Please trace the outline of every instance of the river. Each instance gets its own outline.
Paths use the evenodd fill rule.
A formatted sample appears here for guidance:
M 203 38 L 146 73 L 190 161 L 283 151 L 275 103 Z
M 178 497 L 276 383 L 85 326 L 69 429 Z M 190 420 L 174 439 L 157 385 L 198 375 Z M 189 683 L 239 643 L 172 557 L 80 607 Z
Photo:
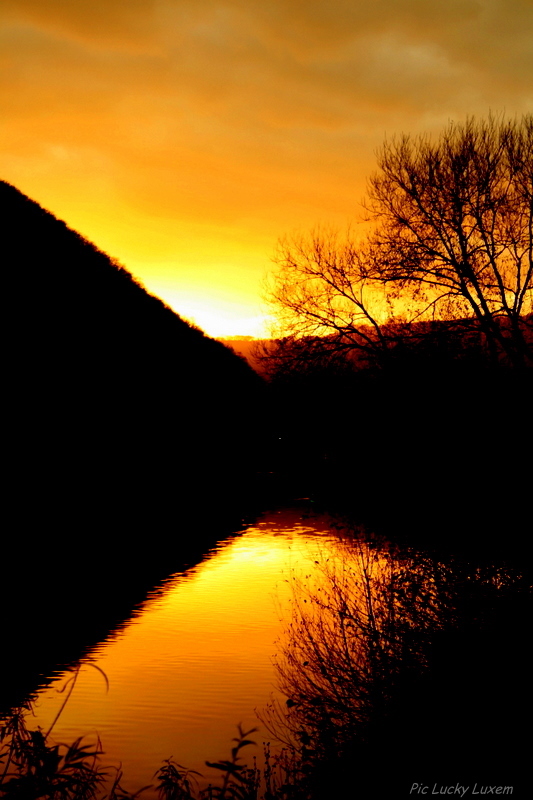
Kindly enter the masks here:
M 264 742 L 274 739 L 262 720 L 276 721 L 267 704 L 278 701 L 283 726 L 292 718 L 293 741 L 303 734 L 330 767 L 324 775 L 329 796 L 335 797 L 331 782 L 360 786 L 363 796 L 401 796 L 413 782 L 430 781 L 439 773 L 446 778 L 518 786 L 527 760 L 520 722 L 523 699 L 529 686 L 526 627 L 529 622 L 531 589 L 527 571 L 510 562 L 401 547 L 338 528 L 331 517 L 312 515 L 307 507 L 272 510 L 216 544 L 199 563 L 188 569 L 168 564 L 168 575 L 114 632 L 91 650 L 79 668 L 63 671 L 37 692 L 29 728 L 52 729 L 48 742 L 70 743 L 82 736 L 87 744 L 101 741 L 103 765 L 122 770 L 121 786 L 131 794 L 154 782 L 154 773 L 168 757 L 203 775 L 199 784 L 217 783 L 218 773 L 204 763 L 228 758 L 237 727 L 258 729 L 252 736 L 256 743 L 243 752 L 249 765 L 255 755 L 260 766 Z M 141 796 L 153 800 L 157 795 L 153 786 Z
M 232 536 L 219 542 L 198 566 L 169 576 L 120 630 L 96 647 L 80 670 L 72 692 L 51 734 L 56 742 L 71 742 L 82 734 L 90 744 L 99 736 L 105 753 L 102 762 L 123 768 L 122 786 L 132 792 L 152 782 L 155 770 L 169 757 L 203 774 L 207 780 L 216 778 L 216 771 L 205 766 L 205 760 L 227 759 L 238 722 L 246 729 L 258 727 L 253 737 L 259 746 L 247 748 L 248 758 L 262 753 L 261 743 L 270 737 L 255 714 L 277 695 L 277 677 L 273 659 L 290 615 L 292 575 L 314 570 L 316 561 L 335 554 L 340 540 L 327 517 L 311 517 L 299 509 L 284 509 L 268 513 Z M 73 672 L 64 672 L 38 693 L 35 705 L 36 722 L 46 731 L 50 727 L 68 692 Z M 149 791 L 143 797 L 156 796 Z

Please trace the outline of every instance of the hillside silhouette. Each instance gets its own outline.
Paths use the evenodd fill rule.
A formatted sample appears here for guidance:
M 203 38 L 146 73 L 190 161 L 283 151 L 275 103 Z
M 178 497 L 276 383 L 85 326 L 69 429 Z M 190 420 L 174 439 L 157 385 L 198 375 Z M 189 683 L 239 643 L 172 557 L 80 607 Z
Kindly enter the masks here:
M 7 307 L 4 311 L 8 341 L 7 347 L 8 399 L 19 427 L 15 435 L 21 473 L 39 483 L 54 461 L 60 477 L 72 484 L 72 468 L 82 469 L 84 479 L 112 492 L 125 482 L 118 477 L 123 469 L 142 493 L 145 468 L 138 461 L 157 455 L 165 456 L 165 472 L 189 481 L 191 468 L 210 473 L 229 460 L 236 461 L 235 454 L 250 438 L 250 430 L 242 431 L 247 412 L 260 383 L 243 359 L 187 322 L 142 288 L 126 269 L 9 184 L 1 182 L 0 190 Z M 90 461 L 98 463 L 98 471 L 85 470 Z M 105 487 L 105 479 L 113 476 L 113 487 Z M 171 482 L 172 492 L 180 488 Z
M 149 570 L 162 574 L 168 556 L 187 562 L 187 552 L 206 549 L 235 518 L 239 524 L 259 448 L 255 436 L 263 383 L 243 359 L 187 322 L 142 287 L 125 268 L 8 183 L 0 182 L 4 295 L 4 529 L 3 552 L 6 596 L 25 597 L 24 605 L 12 602 L 6 633 L 16 655 L 13 664 L 39 660 L 43 642 L 69 638 L 68 629 L 107 604 Z

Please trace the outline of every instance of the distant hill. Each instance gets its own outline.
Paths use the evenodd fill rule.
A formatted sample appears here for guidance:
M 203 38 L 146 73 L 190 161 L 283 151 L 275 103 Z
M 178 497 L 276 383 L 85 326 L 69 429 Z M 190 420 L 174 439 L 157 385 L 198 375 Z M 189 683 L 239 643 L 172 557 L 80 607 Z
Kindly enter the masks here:
M 249 365 L 260 375 L 266 375 L 266 371 L 263 363 L 257 354 L 260 346 L 268 340 L 257 339 L 251 336 L 245 336 L 243 337 L 236 336 L 221 338 L 218 340 L 231 349 L 238 355 L 246 359 Z

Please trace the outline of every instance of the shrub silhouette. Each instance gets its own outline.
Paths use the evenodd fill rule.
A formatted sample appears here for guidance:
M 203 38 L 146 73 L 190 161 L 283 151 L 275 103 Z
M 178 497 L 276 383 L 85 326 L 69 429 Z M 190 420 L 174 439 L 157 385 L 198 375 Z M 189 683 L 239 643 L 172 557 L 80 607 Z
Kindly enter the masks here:
M 346 539 L 342 559 L 320 559 L 317 575 L 293 575 L 293 609 L 277 662 L 279 688 L 287 698 L 285 707 L 275 700 L 262 714 L 263 723 L 282 741 L 297 748 L 313 799 L 340 797 L 347 786 L 357 787 L 363 797 L 407 797 L 413 781 L 428 782 L 513 784 L 519 797 L 527 763 L 525 738 L 519 721 L 524 714 L 521 701 L 528 686 L 522 628 L 530 612 L 531 591 L 529 577 L 520 568 L 432 555 L 411 550 L 393 549 L 375 539 Z

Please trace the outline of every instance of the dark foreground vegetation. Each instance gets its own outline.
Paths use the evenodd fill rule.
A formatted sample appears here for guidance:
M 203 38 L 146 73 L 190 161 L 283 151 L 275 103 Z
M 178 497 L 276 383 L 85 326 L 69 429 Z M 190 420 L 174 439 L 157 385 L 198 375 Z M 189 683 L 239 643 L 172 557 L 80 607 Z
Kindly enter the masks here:
M 120 768 L 103 764 L 100 758 L 104 755 L 99 738 L 93 746 L 79 739 L 69 745 L 52 743 L 50 735 L 51 731 L 44 732 L 40 729 L 29 730 L 26 721 L 31 706 L 26 704 L 1 721 L 0 734 L 0 797 L 22 800 L 93 800 L 133 800 L 150 790 L 156 790 L 159 800 L 254 800 L 259 796 L 284 798 L 292 795 L 298 784 L 299 769 L 294 753 L 288 754 L 286 749 L 272 757 L 268 745 L 264 746 L 264 770 L 243 763 L 241 749 L 256 742 L 248 738 L 256 729 L 245 731 L 239 725 L 229 759 L 216 762 L 205 762 L 210 767 L 221 771 L 220 781 L 201 789 L 198 781 L 200 773 L 186 768 L 169 757 L 154 774 L 152 783 L 131 793 L 121 786 L 124 776 Z

